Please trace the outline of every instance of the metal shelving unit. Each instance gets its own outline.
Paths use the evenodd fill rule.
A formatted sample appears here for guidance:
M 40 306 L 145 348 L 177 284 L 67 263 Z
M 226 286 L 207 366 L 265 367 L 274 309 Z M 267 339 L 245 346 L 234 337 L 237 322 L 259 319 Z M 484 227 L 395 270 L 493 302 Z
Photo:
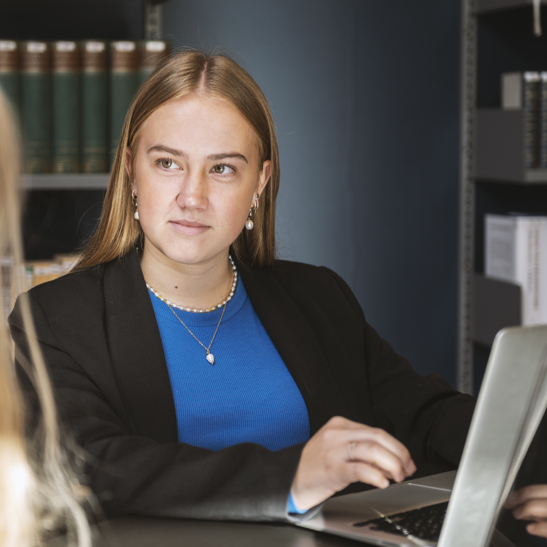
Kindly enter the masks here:
M 26 190 L 102 190 L 107 188 L 109 177 L 109 173 L 93 174 L 75 173 L 73 174 L 37 174 L 27 175 L 23 177 L 23 184 Z M 161 35 L 161 18 L 162 8 L 161 4 L 167 0 L 143 0 L 142 6 L 143 12 L 142 35 L 144 39 L 158 39 Z
M 475 369 L 475 348 L 488 352 L 497 330 L 506 326 L 520 324 L 520 288 L 516 285 L 485 279 L 481 272 L 483 258 L 482 225 L 483 216 L 486 212 L 505 213 L 516 210 L 538 214 L 547 214 L 547 169 L 524 169 L 523 118 L 521 111 L 503 111 L 500 106 L 499 91 L 502 72 L 533 70 L 547 70 L 547 60 L 544 56 L 547 36 L 534 37 L 534 0 L 463 0 L 462 4 L 460 205 L 459 254 L 458 389 L 468 393 L 476 392 L 475 380 L 480 383 L 481 376 Z M 541 0 L 538 8 L 547 16 L 547 0 Z M 542 25 L 547 33 L 547 23 Z
M 459 281 L 458 292 L 459 306 L 458 329 L 458 355 L 457 388 L 464 393 L 473 393 L 473 370 L 471 324 L 473 256 L 474 250 L 474 208 L 473 161 L 473 137 L 476 96 L 476 31 L 475 0 L 462 0 L 461 95 L 461 108 L 460 131 L 461 146 L 460 167 L 460 202 L 459 207 L 460 215 L 459 238 Z
M 522 110 L 478 109 L 476 113 L 475 138 L 475 153 L 474 178 L 483 181 L 491 181 L 524 184 L 547 184 L 547 169 L 525 169 L 524 131 L 525 133 L 523 114 Z
M 108 184 L 109 176 L 108 172 L 103 174 L 51 174 L 27 175 L 23 177 L 23 184 L 26 190 L 97 190 L 106 189 Z
M 477 14 L 503 10 L 529 6 L 533 5 L 533 0 L 478 0 L 476 8 L 476 12 Z M 541 5 L 547 5 L 547 0 L 541 0 Z
M 92 38 L 105 41 L 124 40 L 161 39 L 162 0 L 27 0 L 7 0 L 0 2 L 0 35 L 4 39 L 23 40 L 82 40 Z M 109 173 L 88 174 L 84 173 L 69 174 L 27 174 L 22 177 L 22 186 L 27 192 L 22 226 L 26 256 L 30 259 L 48 259 L 56 253 L 70 253 L 90 236 L 100 215 L 105 191 L 109 178 Z

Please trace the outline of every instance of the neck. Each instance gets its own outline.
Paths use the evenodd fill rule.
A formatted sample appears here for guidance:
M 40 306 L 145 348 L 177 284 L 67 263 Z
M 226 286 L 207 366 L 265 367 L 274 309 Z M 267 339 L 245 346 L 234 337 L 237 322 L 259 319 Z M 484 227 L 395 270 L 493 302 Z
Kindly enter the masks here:
M 154 253 L 145 250 L 141 258 L 141 266 L 146 282 L 165 299 L 177 305 L 194 309 L 208 309 L 225 300 L 232 287 L 233 274 L 231 265 L 228 258 L 228 252 L 201 264 L 183 264 L 170 261 L 163 256 L 157 258 Z

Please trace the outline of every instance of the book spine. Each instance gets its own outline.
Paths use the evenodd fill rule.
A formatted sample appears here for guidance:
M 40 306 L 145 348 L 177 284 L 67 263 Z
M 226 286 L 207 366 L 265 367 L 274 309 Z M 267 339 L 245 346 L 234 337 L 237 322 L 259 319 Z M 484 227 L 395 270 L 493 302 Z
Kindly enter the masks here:
M 539 249 L 540 254 L 539 265 L 539 272 L 538 277 L 539 281 L 540 313 L 540 324 L 547 324 L 547 217 L 542 217 L 541 221 Z
M 81 170 L 85 173 L 100 173 L 108 171 L 107 152 L 109 139 L 107 114 L 108 110 L 107 54 L 106 42 L 100 41 L 83 41 L 81 45 L 81 126 Z
M 535 325 L 541 323 L 540 314 L 540 301 L 539 284 L 540 266 L 539 262 L 540 258 L 539 249 L 541 225 L 541 219 L 537 217 L 517 217 L 516 240 L 516 281 L 522 288 L 521 312 L 523 325 Z
M 151 40 L 140 41 L 138 45 L 138 83 L 139 87 L 143 84 L 146 79 L 151 75 L 160 63 L 169 53 L 169 47 L 167 41 Z
M 547 72 L 542 72 L 540 79 L 541 94 L 540 103 L 540 168 L 547 168 Z
M 525 169 L 538 168 L 540 165 L 539 148 L 540 132 L 540 95 L 541 91 L 540 76 L 538 72 L 525 72 L 523 75 L 523 83 L 522 88 L 523 98 L 522 102 L 523 106 L 524 122 L 524 155 Z
M 523 325 L 535 325 L 541 323 L 540 314 L 539 281 L 539 266 L 540 254 L 539 250 L 540 238 L 540 230 L 541 228 L 539 219 L 527 219 L 526 227 L 527 235 L 527 261 L 526 276 L 525 293 L 523 296 L 524 303 L 523 312 Z
M 522 91 L 523 77 L 521 72 L 512 72 L 510 73 L 503 73 L 501 77 L 501 97 L 502 109 L 522 109 Z
M 48 44 L 44 42 L 32 42 L 22 42 L 20 51 L 21 83 L 21 106 L 23 135 L 25 143 L 24 170 L 28 173 L 46 173 L 50 171 L 50 130 L 51 126 L 50 117 L 50 61 Z
M 138 79 L 137 74 L 138 64 L 137 47 L 136 42 L 126 41 L 111 42 L 110 75 L 110 136 L 111 162 L 113 162 L 115 155 L 126 114 L 138 86 Z
M 496 279 L 512 283 L 517 283 L 516 263 L 517 265 L 515 232 L 516 230 L 516 218 L 507 216 L 487 214 L 485 218 L 485 277 Z
M 16 112 L 19 113 L 19 95 L 20 91 L 19 78 L 19 53 L 17 41 L 5 40 L 0 40 L 0 86 Z
M 12 307 L 12 289 L 13 258 L 7 257 L 0 257 L 0 262 L 1 274 L 0 278 L 2 281 L 2 299 L 3 321 L 1 328 L 6 328 L 8 316 Z
M 531 287 L 532 319 L 533 324 L 541 324 L 540 289 L 540 252 L 541 230 L 541 222 L 539 219 L 535 219 L 531 224 L 530 244 L 531 246 L 530 253 L 531 281 L 530 279 Z
M 70 41 L 60 41 L 51 43 L 52 79 L 52 173 L 75 173 L 79 171 L 79 76 L 79 54 L 76 42 Z

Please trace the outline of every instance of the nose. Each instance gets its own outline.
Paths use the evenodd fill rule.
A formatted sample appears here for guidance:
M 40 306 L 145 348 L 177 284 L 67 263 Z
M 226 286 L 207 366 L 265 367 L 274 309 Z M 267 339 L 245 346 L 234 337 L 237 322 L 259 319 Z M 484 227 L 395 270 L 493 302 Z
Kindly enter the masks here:
M 179 207 L 183 209 L 189 209 L 202 210 L 206 208 L 208 204 L 208 190 L 206 176 L 202 175 L 200 170 L 188 170 L 181 181 L 176 200 Z

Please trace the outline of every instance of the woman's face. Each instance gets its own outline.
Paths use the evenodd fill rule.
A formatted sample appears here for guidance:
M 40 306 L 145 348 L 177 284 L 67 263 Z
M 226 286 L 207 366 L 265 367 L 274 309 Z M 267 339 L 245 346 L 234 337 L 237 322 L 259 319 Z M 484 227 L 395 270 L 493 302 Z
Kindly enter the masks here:
M 163 104 L 143 123 L 134 166 L 134 173 L 131 173 L 131 157 L 129 148 L 127 154 L 128 173 L 137 195 L 139 218 L 145 237 L 144 253 L 153 253 L 154 258 L 169 264 L 200 264 L 226 258 L 230 246 L 243 229 L 254 195 L 262 192 L 269 178 L 270 162 L 261 163 L 259 159 L 258 138 L 253 128 L 234 106 L 224 100 L 191 95 Z

